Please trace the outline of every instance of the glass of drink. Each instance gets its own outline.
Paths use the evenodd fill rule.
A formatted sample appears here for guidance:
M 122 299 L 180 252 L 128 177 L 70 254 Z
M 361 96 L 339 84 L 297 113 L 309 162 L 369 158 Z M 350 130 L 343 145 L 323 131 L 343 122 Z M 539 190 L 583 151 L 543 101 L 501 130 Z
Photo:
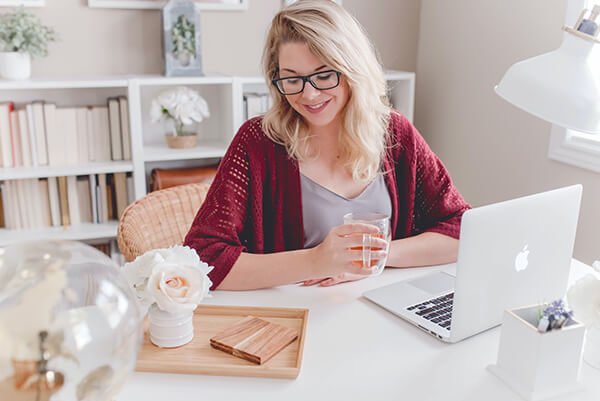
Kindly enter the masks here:
M 353 212 L 344 215 L 344 224 L 363 223 L 373 225 L 379 228 L 379 233 L 373 234 L 355 234 L 363 236 L 362 246 L 352 247 L 351 250 L 362 250 L 362 259 L 352 262 L 362 267 L 373 269 L 372 275 L 378 275 L 383 271 L 387 258 L 381 259 L 371 259 L 371 251 L 378 251 L 383 249 L 379 247 L 371 246 L 372 237 L 381 238 L 387 240 L 387 245 L 384 251 L 389 252 L 389 248 L 391 239 L 390 218 L 388 214 L 373 212 Z

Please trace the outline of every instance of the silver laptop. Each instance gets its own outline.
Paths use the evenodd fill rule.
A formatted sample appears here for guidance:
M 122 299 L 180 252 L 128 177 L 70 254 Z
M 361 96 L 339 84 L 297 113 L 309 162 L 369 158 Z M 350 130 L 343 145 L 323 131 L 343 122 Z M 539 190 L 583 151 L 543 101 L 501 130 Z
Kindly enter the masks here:
M 446 342 L 456 342 L 500 324 L 504 309 L 552 301 L 565 295 L 572 256 L 582 190 L 582 185 L 575 185 L 468 210 L 462 217 L 458 256 L 455 275 L 447 272 L 435 272 L 375 289 L 363 294 L 366 298 L 417 326 L 426 332 Z

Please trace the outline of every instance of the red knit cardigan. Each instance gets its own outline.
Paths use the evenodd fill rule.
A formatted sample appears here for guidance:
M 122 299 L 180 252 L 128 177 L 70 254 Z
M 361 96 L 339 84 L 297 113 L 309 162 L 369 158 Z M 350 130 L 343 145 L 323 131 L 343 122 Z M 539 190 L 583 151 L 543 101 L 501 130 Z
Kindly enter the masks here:
M 205 200 L 200 208 L 183 243 L 196 250 L 201 260 L 215 267 L 210 274 L 214 289 L 222 282 L 242 252 L 262 254 L 304 248 L 304 239 L 299 168 L 297 161 L 290 158 L 283 146 L 276 144 L 266 137 L 261 128 L 261 118 L 255 118 L 246 122 L 237 133 L 223 159 Z M 392 203 L 392 227 L 393 239 L 403 238 L 428 231 L 441 233 L 459 238 L 461 216 L 470 206 L 466 203 L 453 185 L 446 169 L 411 123 L 398 113 L 392 113 L 389 128 L 388 150 L 383 162 L 386 183 Z

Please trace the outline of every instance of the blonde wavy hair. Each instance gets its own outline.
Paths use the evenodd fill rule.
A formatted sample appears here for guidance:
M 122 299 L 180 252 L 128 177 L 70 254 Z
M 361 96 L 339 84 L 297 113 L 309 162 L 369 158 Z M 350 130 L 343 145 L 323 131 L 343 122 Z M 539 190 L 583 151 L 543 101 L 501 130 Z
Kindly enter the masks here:
M 274 105 L 264 115 L 262 127 L 266 135 L 275 142 L 285 146 L 289 155 L 299 161 L 306 161 L 316 154 L 310 147 L 307 125 L 301 116 L 290 105 L 285 97 L 271 84 L 271 80 L 277 77 L 280 45 L 291 42 L 306 43 L 313 54 L 333 69 L 341 72 L 349 87 L 349 99 L 342 113 L 342 129 L 340 133 L 340 159 L 351 172 L 355 180 L 372 180 L 379 172 L 385 149 L 389 119 L 391 109 L 387 100 L 386 85 L 382 68 L 374 48 L 360 24 L 343 8 L 331 0 L 301 0 L 281 10 L 273 19 L 267 38 L 263 55 L 263 69 Z

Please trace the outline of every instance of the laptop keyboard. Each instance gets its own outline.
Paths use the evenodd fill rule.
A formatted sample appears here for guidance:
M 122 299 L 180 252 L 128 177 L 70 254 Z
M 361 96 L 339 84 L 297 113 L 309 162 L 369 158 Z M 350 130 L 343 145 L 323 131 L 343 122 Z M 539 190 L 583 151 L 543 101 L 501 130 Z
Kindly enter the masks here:
M 418 315 L 450 331 L 453 302 L 453 297 L 454 293 L 450 293 L 406 308 L 408 311 L 412 311 Z

